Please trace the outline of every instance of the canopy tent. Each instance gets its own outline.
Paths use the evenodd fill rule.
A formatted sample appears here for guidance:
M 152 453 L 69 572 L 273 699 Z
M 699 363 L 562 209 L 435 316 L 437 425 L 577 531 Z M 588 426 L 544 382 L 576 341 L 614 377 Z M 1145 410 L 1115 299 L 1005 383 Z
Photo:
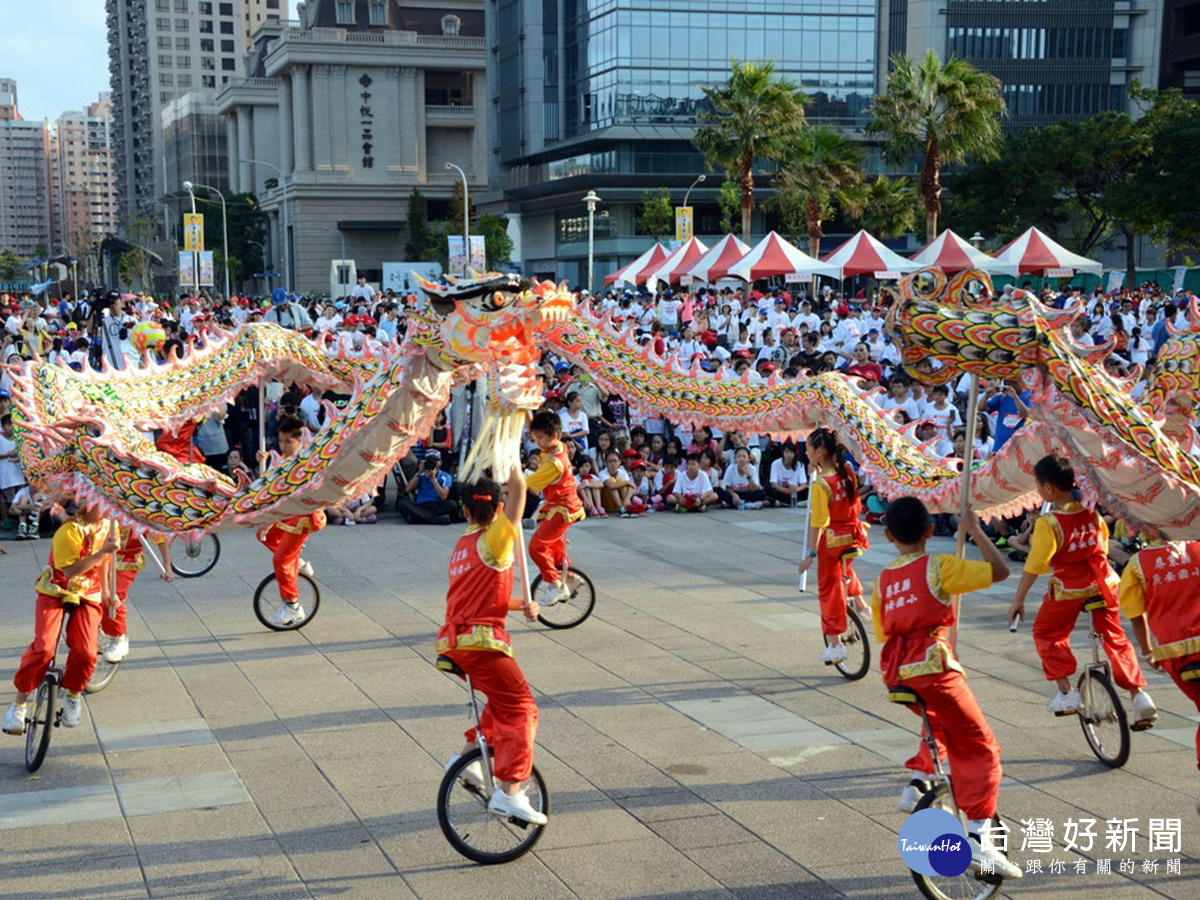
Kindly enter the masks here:
M 937 267 L 948 273 L 953 273 L 975 268 L 988 273 L 1018 274 L 1016 264 L 1009 262 L 1002 262 L 976 248 L 952 230 L 946 229 L 934 241 L 912 256 L 910 260 L 924 267 Z
M 876 272 L 905 273 L 916 270 L 920 265 L 901 256 L 887 247 L 864 230 L 859 231 L 822 260 L 837 268 L 836 277 L 845 278 L 856 275 L 868 274 L 883 277 Z
M 635 286 L 642 282 L 661 266 L 669 255 L 661 243 L 656 243 L 632 262 L 604 278 L 604 285 L 627 283 Z
M 761 278 L 783 275 L 801 274 L 837 276 L 839 273 L 836 268 L 806 254 L 772 231 L 738 261 L 728 268 L 727 275 L 751 282 Z
M 720 278 L 725 277 L 728 269 L 744 256 L 751 248 L 732 234 L 727 234 L 694 263 L 691 267 L 682 273 L 710 285 L 715 284 Z
M 703 256 L 710 248 L 693 236 L 690 240 L 676 248 L 658 268 L 647 277 L 647 289 L 655 290 L 659 281 L 667 285 L 678 282 L 681 277 L 686 274 L 686 270 Z
M 1015 265 L 1019 274 L 1034 274 L 1055 276 L 1074 275 L 1076 270 L 1100 276 L 1103 267 L 1101 263 L 1073 253 L 1051 239 L 1035 227 L 1029 229 L 994 255 L 997 261 Z

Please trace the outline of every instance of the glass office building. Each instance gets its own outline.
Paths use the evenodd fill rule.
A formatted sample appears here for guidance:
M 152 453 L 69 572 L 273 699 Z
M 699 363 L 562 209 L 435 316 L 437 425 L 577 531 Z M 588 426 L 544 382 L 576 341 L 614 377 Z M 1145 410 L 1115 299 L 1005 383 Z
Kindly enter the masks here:
M 635 234 L 634 222 L 642 191 L 669 186 L 676 205 L 705 164 L 690 142 L 706 103 L 701 87 L 726 80 L 731 59 L 774 61 L 778 72 L 796 83 L 810 96 L 809 119 L 860 129 L 876 83 L 879 0 L 498 0 L 488 5 L 489 85 L 491 96 L 491 207 L 520 221 L 520 258 L 528 272 L 581 281 L 586 254 L 586 211 L 581 198 L 592 189 L 602 197 L 596 225 L 596 280 L 645 249 L 648 239 Z M 713 174 L 691 194 L 700 236 L 717 231 L 715 197 L 723 176 Z

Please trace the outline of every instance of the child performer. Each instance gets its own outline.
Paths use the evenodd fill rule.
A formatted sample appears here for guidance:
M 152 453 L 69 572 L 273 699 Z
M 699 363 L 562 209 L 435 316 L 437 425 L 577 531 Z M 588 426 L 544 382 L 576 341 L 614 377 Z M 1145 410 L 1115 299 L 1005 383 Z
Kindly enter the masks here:
M 818 568 L 818 587 L 822 629 L 830 644 L 821 652 L 820 659 L 828 665 L 845 660 L 847 655 L 840 638 L 846 630 L 847 581 L 854 596 L 861 596 L 863 589 L 849 567 L 849 558 L 859 555 L 869 546 L 866 527 L 859 519 L 861 508 L 856 477 L 845 456 L 845 449 L 831 429 L 819 428 L 812 432 L 807 442 L 808 460 L 819 475 L 814 479 L 809 538 L 809 555 L 797 566 L 800 573 L 806 572 L 815 558 Z
M 541 452 L 541 464 L 527 482 L 529 491 L 542 492 L 543 500 L 536 515 L 539 524 L 529 543 L 529 557 L 538 568 L 542 579 L 536 599 L 540 604 L 551 604 L 570 598 L 570 593 L 559 567 L 565 555 L 565 536 L 570 526 L 586 516 L 565 447 L 561 441 L 561 419 L 552 412 L 539 412 L 531 419 L 530 434 Z
M 118 527 L 114 534 L 120 545 L 115 556 L 116 572 L 116 596 L 113 602 L 104 604 L 100 630 L 111 639 L 103 655 L 107 663 L 118 663 L 125 659 L 129 652 L 126 626 L 128 596 L 129 590 L 144 566 L 143 543 L 129 530 L 123 532 Z M 169 547 L 169 542 L 165 541 L 158 545 L 163 553 L 163 566 L 162 579 L 170 583 L 173 579 Z
M 948 643 L 948 631 L 956 621 L 951 596 L 982 589 L 1008 577 L 1009 571 L 999 551 L 984 536 L 976 515 L 968 510 L 959 527 L 974 539 L 984 555 L 983 563 L 950 556 L 926 554 L 925 547 L 933 532 L 932 520 L 924 504 L 915 497 L 902 497 L 892 503 L 884 516 L 885 534 L 900 555 L 882 571 L 871 599 L 875 636 L 882 643 L 881 664 L 885 686 L 913 688 L 924 702 L 940 758 L 949 759 L 955 803 L 967 818 L 973 868 L 979 872 L 985 859 L 993 863 L 995 874 L 1018 879 L 1024 873 L 991 844 L 989 830 L 996 808 L 1002 774 L 1000 748 Z M 910 813 L 930 786 L 935 770 L 927 745 L 923 740 L 919 752 L 904 765 L 916 774 L 899 798 L 899 810 Z
M 1047 706 L 1057 716 L 1077 713 L 1082 699 L 1069 680 L 1078 666 L 1070 645 L 1070 636 L 1079 615 L 1089 601 L 1103 597 L 1105 606 L 1093 612 L 1093 628 L 1101 637 L 1117 685 L 1131 693 L 1134 709 L 1133 731 L 1150 728 L 1157 717 L 1156 705 L 1144 689 L 1146 683 L 1131 645 L 1121 625 L 1118 598 L 1118 578 L 1107 561 L 1108 529 L 1099 514 L 1080 505 L 1075 494 L 1075 474 L 1069 461 L 1057 453 L 1041 458 L 1033 469 L 1039 495 L 1053 507 L 1036 521 L 1022 578 L 1009 611 L 1010 621 L 1017 615 L 1023 615 L 1026 596 L 1040 574 L 1054 573 L 1031 631 L 1047 679 L 1057 682 L 1059 690 Z
M 257 531 L 257 537 L 273 554 L 273 565 L 282 604 L 269 618 L 270 623 L 280 626 L 297 625 L 308 616 L 299 601 L 298 576 L 300 572 L 312 577 L 312 567 L 299 557 L 308 535 L 325 528 L 326 518 L 324 511 L 319 510 L 312 513 L 288 518 Z M 294 456 L 298 451 L 304 427 L 299 417 L 284 414 L 278 421 L 278 441 L 282 457 Z M 265 451 L 259 451 L 264 469 L 267 457 Z
M 27 699 L 41 682 L 54 656 L 64 613 L 70 616 L 65 628 L 68 653 L 62 684 L 66 693 L 60 721 L 64 727 L 75 727 L 80 723 L 82 706 L 81 693 L 90 681 L 96 665 L 98 650 L 97 637 L 103 604 L 112 602 L 109 578 L 111 555 L 118 547 L 110 521 L 102 519 L 95 508 L 84 508 L 56 530 L 47 563 L 36 583 L 34 638 L 24 654 L 14 678 L 16 694 L 3 719 L 3 732 L 20 735 L 24 731 Z
M 1200 542 L 1193 541 L 1152 545 L 1142 549 L 1131 558 L 1122 574 L 1119 587 L 1122 612 L 1132 621 L 1134 633 L 1146 663 L 1167 672 L 1183 693 L 1200 709 Z M 1200 729 L 1196 741 L 1198 764 L 1200 768 Z M 1197 812 L 1200 812 L 1200 796 L 1197 796 Z
M 455 546 L 450 562 L 445 624 L 438 632 L 437 653 L 451 658 L 488 698 L 479 721 L 492 752 L 493 770 L 499 783 L 487 808 L 498 815 L 513 816 L 534 824 L 546 824 L 547 815 L 533 808 L 521 785 L 530 777 L 539 711 L 525 678 L 514 658 L 510 638 L 503 626 L 512 602 L 516 540 L 520 540 L 520 523 L 527 487 L 519 466 L 514 466 L 507 483 L 507 496 L 501 509 L 499 484 L 487 478 L 463 487 L 463 509 L 469 526 Z M 535 600 L 523 611 L 530 622 L 536 618 L 539 606 Z M 464 754 L 474 747 L 476 735 L 474 729 L 467 730 Z M 447 769 L 460 757 L 456 754 L 447 762 Z M 482 772 L 467 775 L 482 781 Z

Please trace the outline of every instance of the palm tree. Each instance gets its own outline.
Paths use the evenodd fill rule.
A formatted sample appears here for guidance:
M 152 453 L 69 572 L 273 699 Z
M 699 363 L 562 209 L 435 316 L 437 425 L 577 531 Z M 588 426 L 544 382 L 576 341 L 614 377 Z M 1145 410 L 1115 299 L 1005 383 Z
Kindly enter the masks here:
M 879 176 L 873 180 L 865 183 L 851 210 L 851 218 L 872 235 L 882 238 L 894 238 L 913 230 L 916 224 L 918 211 L 918 200 L 912 187 L 908 180 Z
M 750 222 L 754 204 L 754 165 L 756 159 L 778 162 L 790 141 L 804 124 L 804 106 L 809 100 L 791 81 L 774 78 L 774 64 L 732 61 L 729 79 L 722 85 L 701 87 L 712 106 L 712 112 L 700 114 L 699 119 L 706 124 L 698 130 L 693 141 L 711 169 L 723 171 L 739 184 L 743 240 L 750 241 Z
M 839 131 L 823 126 L 804 127 L 787 147 L 774 181 L 782 207 L 794 204 L 802 206 L 802 216 L 809 243 L 809 254 L 814 257 L 819 256 L 824 221 L 831 213 L 834 201 L 847 208 L 857 207 L 856 200 L 863 183 L 861 152 L 849 138 Z
M 1008 113 L 1000 91 L 1002 83 L 994 76 L 979 70 L 966 61 L 952 56 L 943 65 L 932 49 L 920 63 L 900 55 L 892 56 L 893 71 L 889 74 L 885 93 L 873 98 L 869 111 L 872 117 L 866 129 L 868 135 L 881 135 L 885 142 L 885 154 L 893 163 L 902 164 L 918 152 L 921 156 L 919 191 L 926 212 L 927 244 L 936 239 L 942 192 L 941 171 L 945 165 L 960 164 L 970 158 L 989 160 L 998 156 L 1002 140 L 1000 121 Z

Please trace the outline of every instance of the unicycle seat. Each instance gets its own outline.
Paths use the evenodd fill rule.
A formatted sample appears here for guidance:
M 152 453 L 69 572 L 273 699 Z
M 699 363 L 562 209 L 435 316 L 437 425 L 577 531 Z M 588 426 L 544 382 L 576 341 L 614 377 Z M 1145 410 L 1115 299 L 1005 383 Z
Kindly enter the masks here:
M 924 701 L 916 690 L 910 687 L 904 686 L 891 686 L 888 690 L 888 700 L 902 705 L 924 707 Z
M 436 668 L 441 671 L 460 677 L 465 677 L 466 673 L 453 659 L 448 656 L 443 654 L 438 654 L 436 661 Z
M 1103 596 L 1095 596 L 1086 600 L 1083 606 L 1084 611 L 1092 612 L 1104 609 L 1107 605 L 1107 604 Z
M 1196 661 L 1183 666 L 1180 671 L 1180 678 L 1184 681 L 1200 681 L 1200 661 Z

